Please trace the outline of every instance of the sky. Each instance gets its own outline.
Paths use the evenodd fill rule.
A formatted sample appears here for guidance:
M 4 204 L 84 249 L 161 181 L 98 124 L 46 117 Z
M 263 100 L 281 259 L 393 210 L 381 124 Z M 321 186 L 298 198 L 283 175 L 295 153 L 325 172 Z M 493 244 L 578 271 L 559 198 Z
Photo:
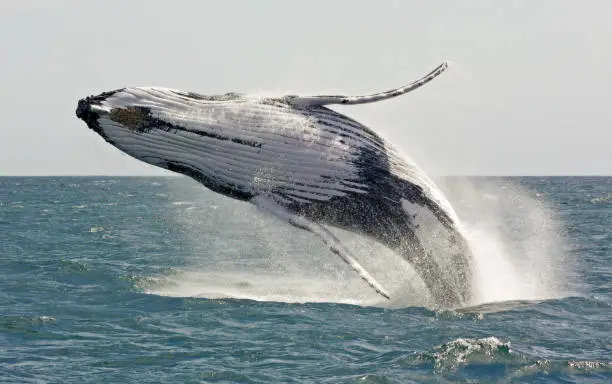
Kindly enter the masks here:
M 334 108 L 377 131 L 432 175 L 612 175 L 612 22 L 612 1 L 531 0 L 521 1 L 335 1 L 229 0 L 225 1 L 7 0 L 0 1 L 0 175 L 164 175 L 169 173 L 133 159 L 103 141 L 74 115 L 79 98 L 126 86 L 161 86 L 208 94 L 239 92 L 263 94 L 364 94 L 390 89 L 413 81 L 446 60 L 451 63 L 448 71 L 427 85 L 402 97 L 378 103 Z

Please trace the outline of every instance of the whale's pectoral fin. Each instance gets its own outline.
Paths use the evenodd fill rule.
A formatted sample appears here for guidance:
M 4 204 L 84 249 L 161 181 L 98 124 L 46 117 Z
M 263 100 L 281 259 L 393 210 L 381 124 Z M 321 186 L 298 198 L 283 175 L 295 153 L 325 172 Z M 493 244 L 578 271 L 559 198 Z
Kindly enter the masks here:
M 329 248 L 333 253 L 337 255 L 353 269 L 358 273 L 360 277 L 364 280 L 379 294 L 387 299 L 391 299 L 389 295 L 386 291 L 358 262 L 333 234 L 327 229 L 321 225 L 311 221 L 304 217 L 290 212 L 269 198 L 259 196 L 251 200 L 257 207 L 278 217 L 286 221 L 296 227 L 311 232 L 322 240 Z
M 323 95 L 319 96 L 286 96 L 284 99 L 289 103 L 296 106 L 318 106 L 332 104 L 340 104 L 347 105 L 371 103 L 396 97 L 407 93 L 418 88 L 434 79 L 448 68 L 447 62 L 444 62 L 431 72 L 419 79 L 405 86 L 384 92 L 369 95 L 355 96 L 345 96 L 341 95 L 335 96 L 327 96 Z

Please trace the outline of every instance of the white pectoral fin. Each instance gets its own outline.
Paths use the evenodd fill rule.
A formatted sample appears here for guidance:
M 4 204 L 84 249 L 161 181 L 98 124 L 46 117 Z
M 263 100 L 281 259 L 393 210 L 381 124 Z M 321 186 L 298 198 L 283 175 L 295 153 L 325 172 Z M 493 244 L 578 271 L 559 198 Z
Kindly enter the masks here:
M 337 255 L 353 269 L 365 281 L 379 294 L 387 299 L 391 299 L 389 295 L 386 291 L 351 254 L 331 232 L 321 225 L 311 221 L 304 217 L 291 213 L 279 205 L 271 199 L 260 196 L 253 199 L 252 201 L 257 207 L 278 217 L 298 228 L 309 231 L 321 239 L 329 248 L 333 253 Z
M 286 100 L 293 105 L 298 106 L 319 106 L 333 104 L 338 104 L 349 105 L 371 103 L 396 97 L 407 93 L 418 88 L 434 79 L 448 68 L 448 63 L 444 62 L 428 74 L 417 80 L 409 84 L 402 87 L 379 93 L 369 95 L 355 96 L 303 96 L 287 96 Z

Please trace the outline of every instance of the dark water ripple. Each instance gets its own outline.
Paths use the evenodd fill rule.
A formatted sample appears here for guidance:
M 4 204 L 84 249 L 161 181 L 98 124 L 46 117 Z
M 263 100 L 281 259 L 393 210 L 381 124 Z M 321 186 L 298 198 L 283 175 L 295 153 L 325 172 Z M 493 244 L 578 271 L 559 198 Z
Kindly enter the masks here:
M 184 196 L 167 186 L 180 179 L 152 178 L 0 178 L 0 382 L 36 383 L 135 382 L 295 382 L 392 383 L 466 381 L 477 382 L 558 382 L 602 383 L 612 381 L 611 293 L 612 259 L 610 232 L 612 221 L 612 178 L 534 178 L 498 181 L 520 183 L 543 193 L 554 203 L 568 236 L 569 250 L 580 262 L 576 265 L 581 294 L 557 299 L 492 303 L 454 311 L 437 311 L 418 307 L 393 309 L 330 303 L 290 303 L 229 299 L 183 298 L 149 294 L 146 287 L 156 285 L 158 276 L 180 276 L 192 249 L 184 227 L 168 219 L 180 210 L 185 213 L 190 204 L 172 205 Z M 221 229 L 218 236 L 234 236 Z

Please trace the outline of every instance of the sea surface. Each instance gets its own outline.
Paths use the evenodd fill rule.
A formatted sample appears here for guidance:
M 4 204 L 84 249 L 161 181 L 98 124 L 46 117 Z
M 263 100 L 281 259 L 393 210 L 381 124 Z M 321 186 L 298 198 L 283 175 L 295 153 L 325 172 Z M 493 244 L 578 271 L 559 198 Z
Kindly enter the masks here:
M 461 218 L 475 255 L 474 301 L 468 308 L 435 309 L 419 279 L 401 259 L 369 240 L 338 231 L 369 271 L 391 292 L 392 301 L 382 300 L 317 239 L 262 213 L 248 204 L 220 196 L 183 177 L 0 177 L 0 383 L 233 383 L 301 382 L 305 383 L 540 382 L 612 383 L 612 177 L 448 178 L 439 182 Z

